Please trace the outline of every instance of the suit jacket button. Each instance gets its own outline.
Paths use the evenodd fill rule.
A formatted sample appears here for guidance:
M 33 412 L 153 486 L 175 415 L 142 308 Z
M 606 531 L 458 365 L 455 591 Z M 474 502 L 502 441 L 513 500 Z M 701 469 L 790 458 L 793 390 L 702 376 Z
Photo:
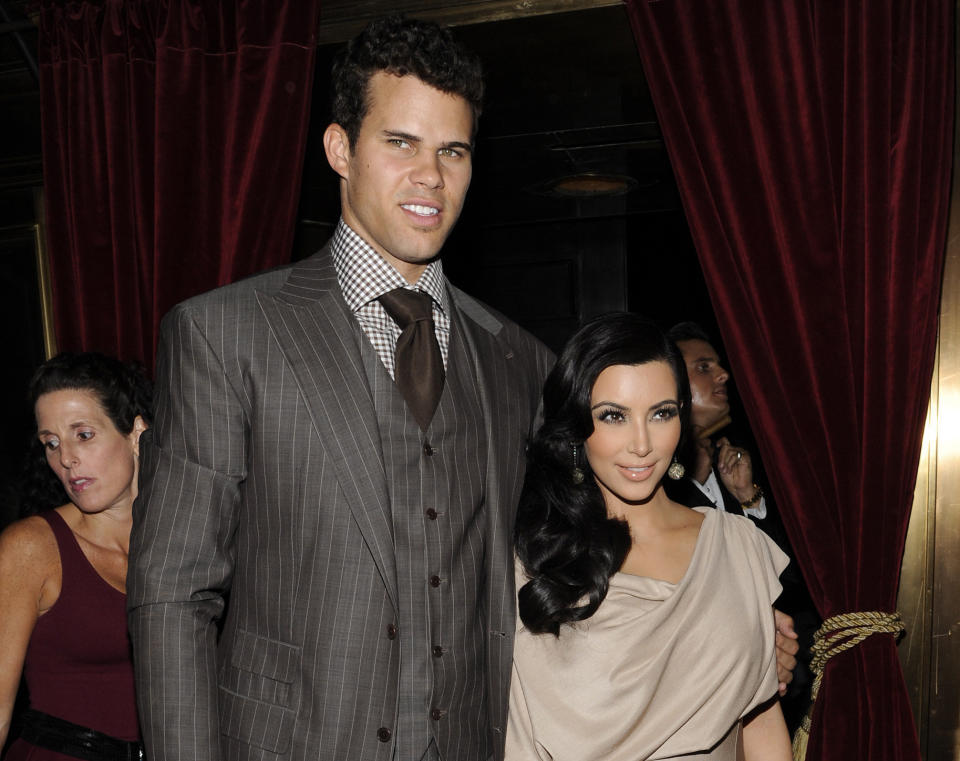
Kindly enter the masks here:
M 436 588 L 440 586 L 441 581 L 440 576 L 434 575 L 430 577 L 429 582 L 430 586 Z
M 385 727 L 382 727 L 377 730 L 377 737 L 379 741 L 385 743 L 390 740 L 392 735 L 391 730 Z
M 398 627 L 392 623 L 387 626 L 387 635 L 388 639 L 393 640 L 396 638 L 398 631 Z
M 433 720 L 438 721 L 445 715 L 444 711 L 438 708 L 433 708 L 430 713 L 430 715 Z
M 431 520 L 437 520 L 438 514 L 436 510 L 432 508 L 428 508 L 425 512 L 426 516 Z
M 436 451 L 430 444 L 425 442 L 423 446 L 423 451 L 425 455 L 429 457 L 434 455 Z
M 441 658 L 444 653 L 444 647 L 437 645 L 432 646 L 432 655 L 437 658 Z

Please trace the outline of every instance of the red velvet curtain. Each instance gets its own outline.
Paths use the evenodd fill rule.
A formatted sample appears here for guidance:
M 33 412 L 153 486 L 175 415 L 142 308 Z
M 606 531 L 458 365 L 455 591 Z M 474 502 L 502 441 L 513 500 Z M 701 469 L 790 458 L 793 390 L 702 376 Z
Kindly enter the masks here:
M 152 365 L 159 319 L 173 304 L 194 294 L 289 260 L 309 113 L 320 0 L 40 0 L 40 45 L 44 181 L 57 339 L 61 349 L 103 351 Z
M 894 611 L 899 571 L 917 466 L 934 356 L 950 174 L 953 125 L 953 0 L 709 0 L 627 0 L 630 17 L 726 347 L 783 516 L 814 600 L 824 618 L 847 612 Z M 829 661 L 813 717 L 807 759 L 890 761 L 919 758 L 917 740 L 893 636 L 878 634 Z

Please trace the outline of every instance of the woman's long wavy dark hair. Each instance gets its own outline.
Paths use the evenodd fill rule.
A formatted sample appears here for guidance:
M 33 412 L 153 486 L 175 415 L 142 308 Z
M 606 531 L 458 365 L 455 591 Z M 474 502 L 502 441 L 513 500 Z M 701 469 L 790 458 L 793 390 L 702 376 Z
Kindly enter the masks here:
M 543 394 L 543 422 L 528 449 L 527 471 L 515 526 L 515 549 L 530 580 L 518 591 L 519 611 L 524 625 L 532 632 L 558 634 L 562 624 L 586 619 L 593 615 L 607 594 L 609 579 L 620 568 L 632 543 L 626 522 L 609 518 L 599 489 L 583 456 L 578 462 L 586 477 L 577 485 L 572 478 L 574 444 L 580 449 L 594 429 L 590 406 L 591 393 L 598 376 L 606 367 L 664 361 L 669 365 L 677 382 L 681 413 L 681 430 L 688 430 L 690 394 L 685 365 L 678 349 L 653 322 L 632 313 L 611 313 L 588 322 L 570 338 L 545 383 Z
M 32 407 L 46 393 L 63 390 L 79 390 L 92 392 L 118 431 L 126 436 L 132 431 L 136 417 L 140 416 L 148 426 L 152 423 L 152 388 L 142 366 L 136 363 L 127 363 L 95 352 L 73 353 L 64 352 L 46 361 L 36 370 L 29 384 L 28 396 Z M 70 501 L 62 485 L 48 464 L 43 447 L 34 437 L 28 456 L 21 489 L 20 508 L 21 517 L 65 504 Z

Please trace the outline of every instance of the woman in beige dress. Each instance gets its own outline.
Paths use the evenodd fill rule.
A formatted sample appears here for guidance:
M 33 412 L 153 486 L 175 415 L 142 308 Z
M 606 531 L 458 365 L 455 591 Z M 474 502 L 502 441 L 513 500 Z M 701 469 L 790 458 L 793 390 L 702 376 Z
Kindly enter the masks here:
M 683 475 L 674 458 L 689 409 L 689 387 L 681 354 L 655 325 L 635 315 L 615 313 L 589 323 L 570 339 L 544 387 L 544 422 L 530 446 L 528 471 L 516 525 L 518 612 L 506 761 L 635 761 L 688 758 L 734 761 L 787 761 L 791 757 L 789 740 L 777 699 L 773 601 L 780 592 L 778 577 L 788 559 L 748 519 L 706 507 L 691 510 L 666 498 L 661 479 Z

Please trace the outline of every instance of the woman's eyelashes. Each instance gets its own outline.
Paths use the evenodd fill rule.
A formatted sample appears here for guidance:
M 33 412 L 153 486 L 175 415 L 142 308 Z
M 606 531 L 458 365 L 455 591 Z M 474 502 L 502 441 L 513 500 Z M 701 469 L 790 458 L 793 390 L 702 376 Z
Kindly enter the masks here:
M 599 408 L 595 413 L 596 418 L 599 422 L 616 423 L 623 423 L 626 419 L 626 414 L 624 410 L 612 407 Z
M 655 409 L 652 415 L 652 419 L 666 421 L 674 418 L 679 415 L 679 405 L 673 404 L 665 404 Z
M 628 410 L 621 408 L 608 407 L 598 409 L 595 413 L 596 420 L 600 422 L 611 423 L 622 423 L 628 421 Z M 679 405 L 674 403 L 666 403 L 656 407 L 650 412 L 650 421 L 667 421 L 679 416 Z

